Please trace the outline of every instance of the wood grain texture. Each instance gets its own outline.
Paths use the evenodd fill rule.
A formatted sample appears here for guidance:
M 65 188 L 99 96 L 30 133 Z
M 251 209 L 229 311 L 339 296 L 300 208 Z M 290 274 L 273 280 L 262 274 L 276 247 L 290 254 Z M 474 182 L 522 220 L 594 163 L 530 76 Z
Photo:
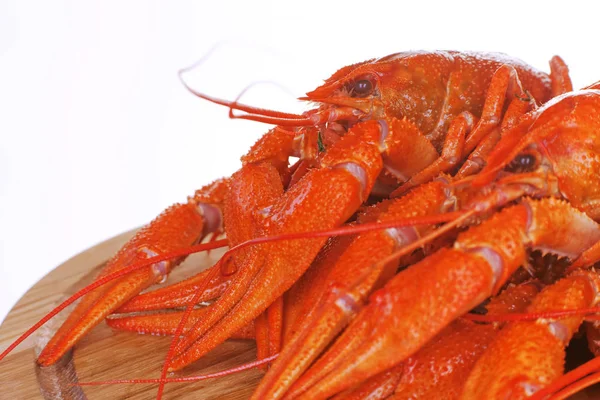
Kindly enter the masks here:
M 103 323 L 97 327 L 77 345 L 72 355 L 73 363 L 69 365 L 69 359 L 61 360 L 58 373 L 76 373 L 76 377 L 80 382 L 113 379 L 140 378 L 158 378 L 170 338 L 113 331 Z M 96 273 L 113 254 L 133 235 L 134 231 L 130 231 L 95 246 L 77 255 L 54 270 L 33 286 L 11 311 L 0 328 L 0 349 L 4 349 L 26 330 L 66 297 L 92 281 Z M 39 331 L 24 342 L 0 364 L 0 399 L 25 399 L 29 400 L 60 399 L 127 399 L 140 400 L 153 399 L 156 393 L 156 385 L 119 385 L 82 387 L 82 396 L 74 395 L 70 396 L 42 395 L 36 374 L 35 349 L 44 333 Z M 167 384 L 164 400 L 187 399 L 245 399 L 249 397 L 263 375 L 262 371 L 254 369 L 230 376 L 193 383 L 183 383 Z M 252 341 L 228 341 L 192 365 L 174 375 L 181 376 L 200 375 L 220 371 L 255 359 L 255 347 Z M 192 256 L 172 273 L 167 283 L 175 282 L 211 265 L 223 252 L 214 250 L 209 256 L 203 253 Z M 579 393 L 570 399 L 582 400 L 600 398 L 600 389 L 598 385 L 584 393 Z M 46 325 L 59 325 L 61 317 L 58 321 Z M 70 366 L 74 366 L 72 371 L 67 370 Z
M 171 338 L 135 334 L 115 331 L 102 323 L 78 344 L 72 354 L 75 373 L 79 382 L 113 379 L 138 378 L 158 378 Z M 26 330 L 66 297 L 92 281 L 99 268 L 133 235 L 134 231 L 130 231 L 84 251 L 58 267 L 33 286 L 11 311 L 0 328 L 0 349 L 4 349 Z M 41 330 L 25 341 L 0 363 L 0 399 L 32 399 L 58 398 L 56 394 L 43 396 L 36 376 L 35 349 L 44 334 Z M 164 400 L 199 398 L 206 399 L 248 399 L 264 372 L 254 369 L 226 377 L 193 383 L 183 383 L 167 384 Z M 255 359 L 255 347 L 252 341 L 228 341 L 191 366 L 179 372 L 173 376 L 200 375 L 220 371 Z M 65 396 L 61 398 L 114 399 L 153 399 L 156 393 L 156 385 L 108 385 L 81 388 L 85 397 Z M 200 254 L 192 256 L 170 276 L 169 284 L 211 265 L 223 252 L 214 250 L 210 255 Z M 69 360 L 65 359 L 59 369 L 65 373 Z

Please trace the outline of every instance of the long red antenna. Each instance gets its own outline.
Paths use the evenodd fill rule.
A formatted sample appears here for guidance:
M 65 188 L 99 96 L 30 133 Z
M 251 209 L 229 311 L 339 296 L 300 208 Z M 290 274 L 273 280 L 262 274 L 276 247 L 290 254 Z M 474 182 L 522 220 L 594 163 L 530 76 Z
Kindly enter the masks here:
M 200 244 L 147 259 L 133 264 L 121 270 L 106 276 L 92 283 L 74 294 L 47 314 L 4 350 L 0 355 L 0 361 L 23 341 L 58 313 L 89 292 L 113 280 L 155 263 L 203 251 L 226 246 L 227 240 L 223 239 L 210 243 Z M 322 231 L 293 233 L 253 239 L 242 243 L 228 250 L 220 261 L 221 263 L 227 254 L 229 258 L 233 252 L 245 247 L 256 244 L 276 241 L 328 236 L 348 235 L 393 227 L 440 223 L 450 221 L 463 216 L 463 212 L 451 212 L 437 215 L 410 218 L 382 223 L 373 223 Z
M 225 376 L 251 369 L 268 363 L 276 359 L 280 354 L 276 354 L 266 358 L 248 363 L 222 371 L 205 375 L 185 377 L 165 378 L 162 382 L 169 383 L 193 382 Z M 161 378 L 156 378 L 154 379 L 124 379 L 100 381 L 82 382 L 74 383 L 73 386 L 92 386 L 114 384 L 153 384 L 161 382 Z
M 212 243 L 200 244 L 184 249 L 167 253 L 138 262 L 131 265 L 97 280 L 74 294 L 51 311 L 30 328 L 3 351 L 0 355 L 0 360 L 7 356 L 14 348 L 57 314 L 77 300 L 91 291 L 113 280 L 128 274 L 132 272 L 156 263 L 202 251 L 227 246 L 227 239 L 222 239 Z
M 446 225 L 454 225 L 475 212 L 466 213 L 462 212 L 451 212 L 439 215 L 408 218 L 399 221 L 379 222 L 320 231 L 292 233 L 252 239 L 233 247 L 226 252 L 218 262 L 225 266 L 232 253 L 240 249 L 251 245 L 268 242 L 297 239 L 346 235 L 401 226 L 429 224 L 449 221 L 454 221 Z M 169 365 L 174 355 L 179 339 L 195 305 L 198 301 L 205 287 L 199 286 L 195 294 L 188 304 L 171 341 L 161 373 L 156 400 L 161 400 L 164 392 L 165 382 L 166 376 L 169 371 Z M 217 268 L 213 268 L 205 279 L 205 286 L 213 279 L 216 274 Z
M 572 395 L 577 393 L 590 386 L 596 383 L 600 382 L 600 371 L 595 373 L 587 376 L 557 392 L 550 397 L 549 400 L 562 400 L 566 399 Z
M 474 321 L 481 322 L 500 322 L 523 321 L 534 321 L 540 318 L 563 318 L 571 316 L 577 316 L 600 313 L 600 307 L 589 307 L 591 308 L 573 309 L 569 310 L 549 311 L 526 313 L 499 314 L 495 315 L 482 315 L 469 313 L 462 316 L 463 318 Z
M 452 219 L 446 224 L 433 231 L 419 239 L 399 249 L 379 262 L 380 264 L 384 265 L 393 261 L 397 260 L 402 257 L 421 247 L 425 244 L 430 242 L 443 234 L 448 232 L 457 227 L 463 222 L 464 222 L 477 213 L 477 210 L 470 210 L 466 212 L 451 212 L 439 215 L 456 214 L 456 218 Z
M 573 385 L 582 380 L 588 375 L 592 374 L 596 375 L 600 369 L 600 357 L 597 357 L 570 371 L 553 382 L 532 395 L 528 400 L 539 400 L 546 399 L 554 393 L 560 394 L 561 391 L 573 384 Z M 582 389 L 587 386 L 584 386 L 579 388 Z M 596 382 L 590 382 L 591 384 Z
M 183 74 L 196 67 L 202 60 L 178 71 L 178 78 L 187 90 L 196 96 L 216 104 L 225 106 L 230 109 L 229 116 L 231 118 L 243 119 L 284 126 L 311 126 L 315 124 L 313 120 L 302 115 L 275 111 L 251 106 L 233 101 L 225 100 L 202 93 L 189 86 L 183 78 Z M 237 115 L 233 114 L 233 110 L 243 111 L 249 114 Z
M 257 238 L 244 242 L 228 250 L 219 262 L 224 262 L 233 252 L 245 247 L 256 244 L 276 241 L 308 238 L 350 235 L 358 233 L 391 228 L 392 227 L 409 226 L 441 223 L 451 221 L 465 216 L 465 212 L 449 212 L 442 214 L 428 216 L 408 218 L 396 221 L 380 222 L 313 232 L 305 232 L 293 233 Z M 133 264 L 121 270 L 108 275 L 92 283 L 74 294 L 47 314 L 5 349 L 0 355 L 0 361 L 4 358 L 17 346 L 34 332 L 56 315 L 81 297 L 93 290 L 113 280 L 155 263 L 203 251 L 226 246 L 227 240 L 223 239 L 210 243 L 200 244 L 147 259 Z
M 187 305 L 184 313 L 177 327 L 173 337 L 170 343 L 169 348 L 164 361 L 159 381 L 159 385 L 157 393 L 156 400 L 161 400 L 164 390 L 166 381 L 164 381 L 169 370 L 169 365 L 173 357 L 184 328 L 185 327 L 193 309 L 195 304 L 198 302 L 202 293 L 207 287 L 209 283 L 216 275 L 218 269 L 215 267 L 210 270 L 204 281 L 204 285 L 199 285 L 197 291 Z M 219 263 L 224 259 L 222 258 L 216 263 Z
M 466 212 L 460 211 L 455 211 L 435 215 L 423 216 L 409 218 L 393 221 L 367 223 L 358 225 L 348 226 L 325 230 L 308 232 L 289 233 L 271 236 L 255 238 L 239 244 L 229 249 L 222 257 L 220 261 L 225 264 L 227 259 L 231 257 L 232 253 L 238 250 L 252 245 L 276 241 L 302 239 L 307 239 L 320 237 L 343 236 L 373 231 L 405 226 L 411 226 L 435 224 L 447 222 L 451 222 L 453 227 L 457 225 L 464 220 L 476 213 L 475 211 Z M 397 253 L 393 253 L 390 257 L 396 258 L 419 247 L 424 243 L 438 236 L 450 227 L 444 226 L 433 233 L 422 238 L 416 242 L 409 245 L 399 250 L 403 254 Z M 226 276 L 236 272 L 223 272 Z M 385 263 L 390 262 L 392 259 L 386 259 Z M 443 227 L 445 230 L 440 231 Z

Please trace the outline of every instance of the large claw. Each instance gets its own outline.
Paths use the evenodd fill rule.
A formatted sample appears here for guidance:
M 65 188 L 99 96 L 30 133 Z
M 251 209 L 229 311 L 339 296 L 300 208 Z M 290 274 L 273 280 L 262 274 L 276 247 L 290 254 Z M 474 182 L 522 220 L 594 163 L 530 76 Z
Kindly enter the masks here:
M 459 398 L 467 378 L 479 358 L 496 336 L 501 324 L 482 324 L 462 319 L 458 319 L 448 326 L 434 338 L 423 348 L 403 362 L 405 372 L 402 376 L 395 391 L 395 395 L 391 399 L 395 400 L 424 399 L 442 397 L 448 400 Z M 497 296 L 491 299 L 490 303 L 486 305 L 487 315 L 505 314 L 524 311 L 539 291 L 538 283 L 532 282 L 516 286 L 510 286 Z
M 387 281 L 396 273 L 397 263 L 374 267 L 370 266 L 382 260 L 400 246 L 408 245 L 432 228 L 427 226 L 417 228 L 410 227 L 370 232 L 358 235 L 350 244 L 343 247 L 343 252 L 331 260 L 331 271 L 323 280 L 329 283 L 318 295 L 320 299 L 305 315 L 303 326 L 288 343 L 253 395 L 253 399 L 277 399 L 282 397 L 285 392 L 353 318 L 362 307 L 367 297 L 373 290 Z M 430 215 L 442 212 L 448 200 L 448 187 L 439 181 L 421 186 L 404 197 L 380 204 L 382 208 L 377 219 L 382 222 L 390 221 L 412 216 Z M 311 301 L 310 297 L 306 299 L 294 299 L 300 302 Z M 315 297 L 314 292 L 308 292 L 309 296 Z
M 322 168 L 309 171 L 300 181 L 289 189 L 270 209 L 264 221 L 265 233 L 269 236 L 287 233 L 325 230 L 341 225 L 356 211 L 370 190 L 382 167 L 379 145 L 382 133 L 382 126 L 374 120 L 356 126 L 343 138 L 328 150 L 321 163 Z M 245 258 L 238 274 L 251 268 L 247 263 L 260 264 L 260 270 L 253 275 L 247 290 L 231 310 L 196 341 L 184 339 L 177 348 L 178 353 L 169 366 L 173 370 L 183 368 L 220 344 L 249 321 L 256 318 L 291 286 L 306 270 L 325 242 L 327 238 L 309 238 L 255 246 L 251 252 L 255 256 Z M 335 192 L 329 189 L 336 186 Z
M 228 193 L 225 198 L 225 222 L 229 243 L 233 246 L 259 235 L 262 229 L 263 211 L 272 205 L 275 200 L 281 196 L 283 189 L 280 174 L 272 164 L 266 163 L 250 164 L 246 165 L 232 176 Z M 231 278 L 229 286 L 216 301 L 212 304 L 210 313 L 195 323 L 193 327 L 179 344 L 179 348 L 186 348 L 228 313 L 238 302 L 242 297 L 263 263 L 263 255 L 257 246 L 236 254 L 231 261 L 236 272 Z M 257 339 L 258 343 L 263 343 L 259 335 Z M 257 321 L 257 326 L 262 325 Z M 221 275 L 220 270 L 216 273 Z
M 206 204 L 198 205 L 191 203 L 177 204 L 167 209 L 152 222 L 137 233 L 108 263 L 98 278 L 102 277 L 124 268 L 129 264 L 154 256 L 188 247 L 198 242 L 205 235 L 219 228 L 220 220 L 214 216 L 221 213 L 214 207 Z M 82 337 L 107 316 L 145 288 L 162 280 L 183 258 L 161 262 L 144 269 L 132 272 L 118 281 L 95 290 L 84 297 L 72 313 L 39 355 L 38 364 L 45 366 L 53 364 Z M 211 225 L 209 221 L 217 222 Z
M 540 318 L 535 321 L 521 321 L 507 324 L 478 361 L 470 375 L 462 394 L 462 399 L 497 398 L 525 399 L 533 393 L 562 375 L 564 370 L 565 348 L 583 320 L 583 315 L 578 315 L 558 320 Z M 596 305 L 600 279 L 596 272 L 584 272 L 578 271 L 541 291 L 527 309 L 528 313 L 586 308 Z

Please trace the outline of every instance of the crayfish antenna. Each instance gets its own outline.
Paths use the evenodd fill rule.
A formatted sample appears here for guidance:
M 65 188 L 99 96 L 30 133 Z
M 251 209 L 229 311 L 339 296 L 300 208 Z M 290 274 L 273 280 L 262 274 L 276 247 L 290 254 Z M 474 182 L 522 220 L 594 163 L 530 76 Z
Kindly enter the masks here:
M 405 218 L 392 221 L 367 223 L 358 225 L 346 226 L 338 228 L 308 232 L 290 233 L 265 237 L 261 237 L 249 240 L 229 249 L 222 257 L 230 257 L 232 252 L 249 246 L 258 244 L 278 241 L 304 239 L 324 237 L 353 235 L 361 233 L 378 230 L 383 230 L 396 227 L 435 224 L 447 222 L 454 227 L 458 225 L 466 219 L 471 216 L 476 212 L 470 212 L 456 211 L 433 215 Z M 418 247 L 432 238 L 427 236 L 418 241 Z M 411 244 L 411 250 L 409 252 L 414 250 Z
M 577 381 L 552 395 L 548 400 L 562 400 L 566 399 L 590 386 L 600 382 L 600 372 L 596 372 L 588 376 Z
M 219 240 L 212 243 L 195 245 L 186 249 L 175 251 L 150 258 L 133 264 L 125 268 L 105 276 L 80 290 L 64 301 L 47 314 L 12 343 L 0 355 L 0 361 L 3 359 L 22 342 L 48 321 L 60 312 L 79 299 L 95 289 L 123 276 L 146 267 L 150 265 L 171 259 L 207 250 L 227 246 L 227 240 Z
M 488 315 L 482 315 L 469 313 L 464 315 L 463 318 L 478 322 L 500 322 L 523 321 L 534 321 L 541 318 L 546 319 L 554 319 L 575 316 L 586 316 L 600 313 L 600 306 L 592 307 L 567 310 L 547 311 L 535 312 Z
M 600 372 L 596 372 L 568 386 L 551 396 L 549 400 L 562 400 L 566 399 L 590 386 L 600 382 Z
M 93 290 L 130 273 L 147 267 L 150 265 L 174 258 L 180 257 L 207 250 L 227 246 L 227 240 L 223 239 L 210 243 L 200 244 L 184 249 L 149 258 L 131 265 L 123 269 L 110 274 L 92 283 L 71 296 L 48 313 L 6 348 L 0 355 L 0 361 L 13 351 L 18 345 L 30 336 L 48 321 L 70 305 Z M 237 248 L 243 248 L 258 243 L 265 243 L 270 241 L 285 240 L 292 240 L 297 238 L 312 237 L 316 237 L 313 235 L 331 236 L 336 235 L 349 235 L 354 234 L 353 228 L 362 231 L 381 229 L 386 229 L 387 225 L 394 226 L 403 226 L 419 224 L 438 223 L 454 219 L 458 213 L 448 213 L 431 217 L 423 218 L 411 218 L 381 226 L 374 224 L 370 226 L 356 227 L 347 227 L 326 231 L 307 233 L 280 235 L 276 237 L 263 237 L 248 241 L 228 251 L 229 254 Z M 185 321 L 181 326 L 180 335 L 185 325 Z M 193 306 L 189 308 L 191 313 Z M 218 267 L 212 270 L 217 271 Z
M 459 226 L 477 213 L 476 209 L 465 212 L 456 212 L 457 217 L 439 228 L 428 234 L 408 245 L 401 248 L 381 261 L 379 262 L 384 265 L 397 260 L 407 255 L 429 243 L 435 239 Z
M 591 89 L 600 90 L 600 81 L 598 81 L 590 85 L 583 88 L 582 90 L 585 89 Z
M 405 218 L 391 221 L 381 222 L 366 223 L 358 225 L 352 225 L 331 229 L 308 232 L 291 233 L 269 236 L 255 238 L 241 243 L 229 249 L 221 258 L 220 262 L 221 266 L 227 262 L 234 252 L 250 246 L 265 243 L 270 243 L 280 241 L 325 237 L 354 235 L 361 233 L 399 227 L 445 223 L 448 223 L 444 230 L 424 237 L 408 246 L 401 249 L 396 253 L 392 255 L 396 259 L 413 251 L 424 244 L 436 238 L 447 231 L 457 226 L 476 213 L 475 211 L 464 212 L 462 211 L 454 211 L 440 214 Z M 223 270 L 223 275 L 231 275 L 237 271 Z
M 570 371 L 554 381 L 549 385 L 534 393 L 528 400 L 541 400 L 545 399 L 558 400 L 564 399 L 596 383 L 600 382 L 600 357 L 597 357 Z
M 230 108 L 229 117 L 233 119 L 243 119 L 272 124 L 284 126 L 310 126 L 314 125 L 315 121 L 302 115 L 275 111 L 247 105 L 238 102 L 239 97 L 245 93 L 249 87 L 243 90 L 236 100 L 232 101 L 222 99 L 205 94 L 198 91 L 189 86 L 183 78 L 183 74 L 196 67 L 198 62 L 188 67 L 178 70 L 178 76 L 179 80 L 189 92 L 196 96 L 213 103 Z M 234 109 L 248 114 L 237 115 L 233 114 Z
M 454 221 L 446 225 L 455 225 L 473 213 L 453 212 L 448 213 L 430 216 L 408 218 L 396 221 L 392 221 L 385 223 L 373 223 L 319 231 L 294 233 L 284 234 L 257 238 L 243 242 L 229 249 L 218 262 L 219 265 L 228 260 L 232 253 L 251 245 L 278 241 L 308 238 L 325 237 L 340 235 L 351 235 L 361 232 L 386 229 L 392 227 L 439 223 L 447 221 Z M 165 379 L 170 367 L 171 361 L 177 353 L 178 347 L 183 340 L 179 339 L 191 315 L 193 308 L 205 287 L 201 287 L 188 305 L 175 332 L 164 363 L 159 384 L 156 400 L 160 400 L 164 391 Z M 215 276 L 218 269 L 216 264 L 205 279 L 206 285 Z M 428 239 L 427 235 L 423 240 Z
M 473 186 L 478 187 L 482 187 L 489 184 L 495 177 L 499 171 L 512 161 L 517 154 L 527 145 L 525 137 L 527 133 L 527 129 L 532 122 L 531 113 L 515 126 L 506 131 L 490 155 L 487 164 L 479 174 L 472 181 Z
M 184 249 L 149 258 L 131 265 L 114 273 L 108 275 L 96 281 L 77 292 L 56 307 L 13 342 L 0 354 L 0 361 L 6 357 L 16 347 L 43 325 L 60 312 L 83 296 L 95 289 L 123 276 L 146 267 L 155 263 L 211 249 L 227 246 L 227 240 L 223 239 L 210 243 L 200 244 Z M 440 223 L 453 220 L 463 213 L 451 212 L 445 214 L 416 218 L 409 218 L 384 224 L 366 224 L 362 226 L 344 227 L 336 229 L 314 232 L 287 234 L 270 237 L 263 237 L 250 240 L 230 249 L 226 254 L 230 254 L 236 250 L 256 244 L 282 240 L 289 240 L 312 237 L 325 236 L 349 235 L 370 230 L 385 229 L 392 227 Z
M 271 356 L 222 371 L 210 374 L 196 376 L 172 378 L 166 378 L 162 379 L 158 378 L 154 379 L 125 379 L 100 381 L 80 382 L 73 384 L 76 386 L 93 386 L 117 384 L 151 384 L 164 382 L 165 383 L 170 383 L 193 382 L 222 377 L 244 371 L 267 364 L 275 360 L 279 354 L 275 354 Z
M 195 304 L 197 304 L 203 293 L 207 288 L 209 284 L 218 274 L 220 267 L 218 266 L 224 258 L 221 258 L 209 271 L 203 283 L 199 285 L 196 292 L 187 305 L 185 310 L 180 320 L 170 344 L 161 372 L 156 400 L 161 400 L 163 392 L 164 392 L 166 375 L 167 375 L 171 361 L 174 357 L 176 352 L 177 346 L 181 340 L 180 338 L 192 314 Z

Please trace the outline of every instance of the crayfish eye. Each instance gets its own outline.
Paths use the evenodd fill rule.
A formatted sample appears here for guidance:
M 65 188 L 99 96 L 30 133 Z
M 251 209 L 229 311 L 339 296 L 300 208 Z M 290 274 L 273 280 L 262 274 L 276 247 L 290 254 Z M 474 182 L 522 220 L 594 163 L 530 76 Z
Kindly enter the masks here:
M 505 170 L 509 172 L 517 173 L 530 172 L 534 170 L 537 166 L 537 160 L 534 154 L 527 153 L 523 153 L 518 155 L 506 166 Z
M 366 79 L 362 79 L 355 82 L 354 83 L 352 87 L 352 97 L 365 97 L 369 95 L 373 92 L 374 86 L 372 82 L 370 80 Z

